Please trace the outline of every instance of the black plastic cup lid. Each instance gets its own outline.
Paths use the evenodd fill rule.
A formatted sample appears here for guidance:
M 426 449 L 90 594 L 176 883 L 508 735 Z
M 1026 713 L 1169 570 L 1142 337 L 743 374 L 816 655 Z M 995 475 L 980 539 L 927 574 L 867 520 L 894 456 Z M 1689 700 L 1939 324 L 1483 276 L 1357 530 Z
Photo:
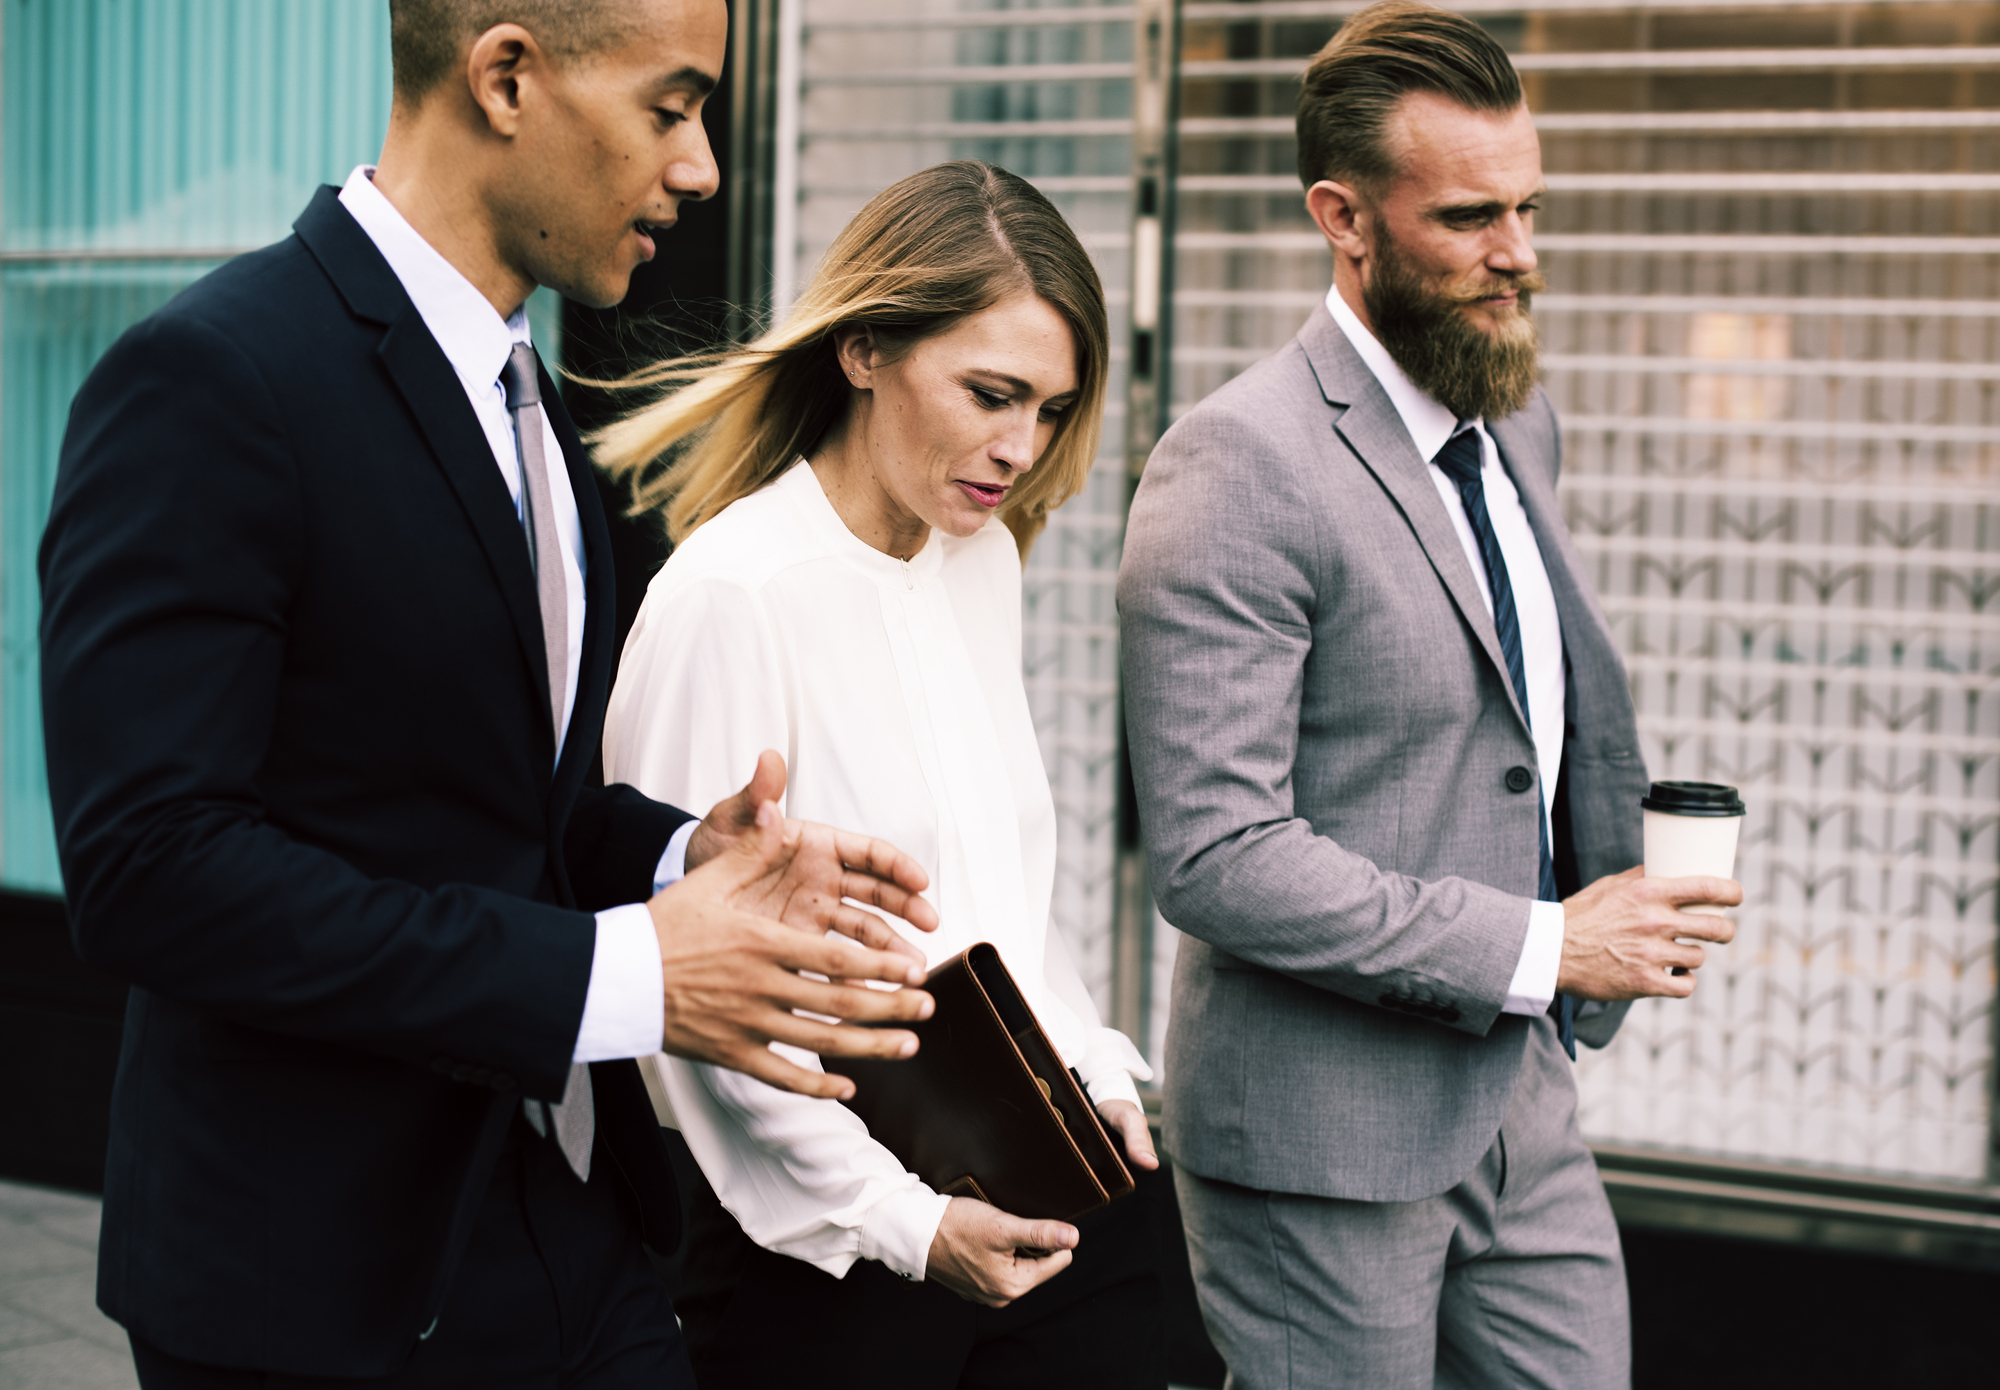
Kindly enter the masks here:
M 1641 803 L 1642 809 L 1669 814 L 1706 817 L 1731 817 L 1746 815 L 1746 808 L 1735 788 L 1726 785 L 1685 781 L 1655 781 Z

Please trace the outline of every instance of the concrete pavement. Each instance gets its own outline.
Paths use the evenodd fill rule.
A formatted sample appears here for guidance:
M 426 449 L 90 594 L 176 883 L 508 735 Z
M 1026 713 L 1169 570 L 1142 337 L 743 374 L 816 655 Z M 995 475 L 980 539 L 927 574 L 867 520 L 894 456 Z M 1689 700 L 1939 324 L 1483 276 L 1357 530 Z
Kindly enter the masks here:
M 94 1298 L 99 1206 L 97 1199 L 30 1185 L 0 1182 L 0 1390 L 136 1390 L 137 1383 L 124 1330 L 97 1311 Z

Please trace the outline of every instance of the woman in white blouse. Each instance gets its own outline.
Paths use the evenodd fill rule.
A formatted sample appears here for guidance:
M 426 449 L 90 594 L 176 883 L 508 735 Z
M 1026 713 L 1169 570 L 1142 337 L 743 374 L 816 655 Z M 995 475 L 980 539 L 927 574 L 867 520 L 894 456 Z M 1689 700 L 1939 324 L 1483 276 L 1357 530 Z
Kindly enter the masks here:
M 765 749 L 758 776 L 790 815 L 851 826 L 904 847 L 928 869 L 941 928 L 912 938 L 934 966 L 977 941 L 992 941 L 1136 1169 L 1158 1167 L 1133 1082 L 1151 1074 L 1129 1039 L 1103 1025 L 1049 916 L 1056 852 L 1056 814 L 1021 681 L 1021 561 L 1047 514 L 1082 487 L 1099 441 L 1108 341 L 1101 286 L 1085 252 L 1054 206 L 1020 178 L 983 164 L 961 161 L 908 177 L 873 200 L 835 242 L 784 325 L 740 351 L 663 365 L 646 379 L 680 388 L 601 434 L 598 460 L 664 512 L 677 549 L 650 587 L 626 647 L 603 738 L 606 776 L 683 805 L 727 796 Z M 1073 1223 L 1032 1221 L 929 1189 L 838 1103 L 792 1095 L 718 1068 L 661 1057 L 658 1076 L 681 1130 L 721 1203 L 756 1244 L 696 1369 L 704 1386 L 1157 1386 L 1164 1382 L 1159 1288 L 1143 1202 L 1128 1199 Z

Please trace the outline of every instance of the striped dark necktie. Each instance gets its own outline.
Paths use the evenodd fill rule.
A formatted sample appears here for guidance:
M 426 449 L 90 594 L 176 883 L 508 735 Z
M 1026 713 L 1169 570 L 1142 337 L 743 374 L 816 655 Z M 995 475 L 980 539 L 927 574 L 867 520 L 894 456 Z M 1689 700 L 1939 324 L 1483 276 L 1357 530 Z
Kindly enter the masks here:
M 1483 452 L 1479 431 L 1467 424 L 1450 438 L 1433 461 L 1455 482 L 1484 561 L 1492 599 L 1493 619 L 1511 683 L 1525 717 L 1530 713 L 1518 616 L 1508 572 L 1484 498 L 1482 478 Z M 1539 900 L 1559 903 L 1546 812 L 1538 808 L 1539 848 Z M 1575 1001 L 1571 996 L 1558 994 L 1549 1011 L 1557 1022 L 1560 1039 L 1570 1058 L 1575 1059 Z

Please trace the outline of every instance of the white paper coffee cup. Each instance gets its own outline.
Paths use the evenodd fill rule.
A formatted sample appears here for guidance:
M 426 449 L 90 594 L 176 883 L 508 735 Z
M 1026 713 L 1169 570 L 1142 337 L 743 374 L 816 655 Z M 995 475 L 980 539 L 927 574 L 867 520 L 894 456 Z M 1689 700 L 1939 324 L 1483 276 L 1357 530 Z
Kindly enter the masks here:
M 1656 781 L 1642 801 L 1645 876 L 1663 878 L 1702 876 L 1733 879 L 1735 856 L 1745 807 L 1734 787 L 1696 782 Z M 1698 904 L 1681 908 L 1690 913 L 1721 915 L 1727 910 L 1720 905 Z

